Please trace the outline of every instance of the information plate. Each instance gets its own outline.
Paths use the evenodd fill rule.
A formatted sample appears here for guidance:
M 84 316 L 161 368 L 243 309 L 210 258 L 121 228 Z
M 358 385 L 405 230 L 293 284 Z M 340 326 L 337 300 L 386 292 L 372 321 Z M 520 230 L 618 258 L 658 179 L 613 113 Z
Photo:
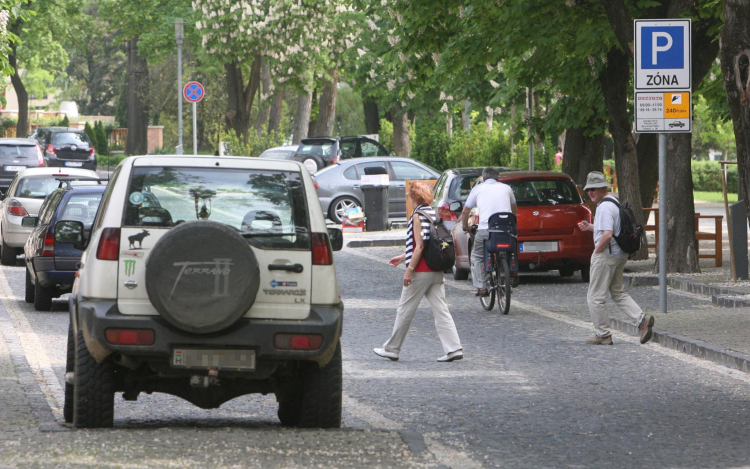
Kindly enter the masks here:
M 667 92 L 635 92 L 635 110 L 636 132 L 643 133 L 681 133 L 691 132 L 691 93 L 683 91 L 671 91 Z

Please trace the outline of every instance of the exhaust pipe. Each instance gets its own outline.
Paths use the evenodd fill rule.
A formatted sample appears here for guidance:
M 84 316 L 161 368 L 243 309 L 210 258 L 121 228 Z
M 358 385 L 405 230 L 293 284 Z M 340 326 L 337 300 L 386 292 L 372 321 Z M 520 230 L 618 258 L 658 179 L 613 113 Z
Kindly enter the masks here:
M 113 361 L 117 364 L 133 370 L 137 369 L 138 363 L 134 358 L 124 355 L 118 353 L 114 355 Z

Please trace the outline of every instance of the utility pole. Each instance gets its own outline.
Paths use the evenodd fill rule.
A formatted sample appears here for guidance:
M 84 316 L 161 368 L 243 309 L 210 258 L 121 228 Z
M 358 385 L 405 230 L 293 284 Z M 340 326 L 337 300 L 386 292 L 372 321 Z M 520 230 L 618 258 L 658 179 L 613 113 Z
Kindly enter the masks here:
M 529 145 L 529 171 L 534 171 L 534 141 L 532 133 L 533 104 L 532 102 L 533 98 L 533 90 L 530 86 L 526 88 L 527 100 L 527 107 L 528 125 L 529 133 L 528 131 Z
M 180 18 L 175 19 L 175 36 L 177 44 L 177 53 L 178 69 L 177 73 L 178 85 L 178 144 L 176 148 L 176 154 L 180 155 L 183 154 L 183 138 L 182 109 L 183 94 L 182 75 L 182 47 L 184 36 L 184 21 Z

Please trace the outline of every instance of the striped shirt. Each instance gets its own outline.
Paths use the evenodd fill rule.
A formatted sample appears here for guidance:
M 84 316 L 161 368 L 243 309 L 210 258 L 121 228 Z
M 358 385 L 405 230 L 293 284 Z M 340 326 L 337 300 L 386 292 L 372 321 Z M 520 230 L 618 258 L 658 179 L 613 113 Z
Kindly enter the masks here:
M 418 210 L 423 213 L 418 214 L 420 218 L 422 238 L 425 244 L 425 246 L 430 237 L 430 226 L 431 222 L 428 217 L 423 214 L 424 213 L 428 214 L 433 220 L 436 218 L 436 214 L 431 206 L 425 204 L 417 206 L 409 219 L 407 230 L 407 235 L 405 249 L 405 259 L 406 265 L 408 268 L 413 254 L 414 246 L 413 215 Z

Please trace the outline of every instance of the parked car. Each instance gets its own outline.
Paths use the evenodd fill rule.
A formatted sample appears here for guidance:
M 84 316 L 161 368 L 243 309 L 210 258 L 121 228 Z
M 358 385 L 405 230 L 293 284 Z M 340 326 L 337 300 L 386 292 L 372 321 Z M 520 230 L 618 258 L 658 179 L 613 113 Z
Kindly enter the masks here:
M 0 138 L 0 191 L 5 192 L 18 171 L 31 167 L 36 167 L 45 166 L 45 162 L 40 148 L 34 139 L 14 138 Z
M 295 155 L 292 159 L 300 162 L 313 174 L 323 168 L 332 164 L 352 158 L 392 156 L 391 152 L 378 142 L 370 138 L 362 136 L 337 137 L 339 138 L 321 137 L 302 139 Z
M 389 157 L 387 158 L 362 158 L 345 160 L 323 169 L 313 176 L 323 212 L 335 223 L 340 224 L 347 209 L 363 206 L 363 193 L 360 186 L 360 179 L 367 167 L 384 167 L 390 177 L 389 198 L 389 216 L 398 217 L 406 216 L 406 194 L 405 183 L 406 179 L 415 180 L 421 180 L 438 179 L 439 174 L 436 170 L 422 163 L 409 158 Z
M 518 225 L 519 271 L 542 271 L 559 270 L 560 275 L 564 277 L 572 276 L 576 271 L 580 271 L 583 281 L 589 281 L 590 258 L 594 248 L 593 232 L 581 231 L 578 227 L 578 223 L 584 220 L 591 222 L 591 212 L 581 198 L 574 182 L 568 175 L 556 172 L 505 172 L 500 174 L 499 180 L 512 187 L 518 207 L 517 220 Z M 464 232 L 460 223 L 456 223 L 453 230 L 456 261 L 453 271 L 455 279 L 462 280 L 467 279 L 471 268 L 470 254 L 473 243 L 473 235 Z M 461 210 L 468 194 L 462 200 L 454 202 L 454 209 Z
M 260 158 L 276 159 L 287 160 L 291 160 L 297 152 L 299 145 L 293 145 L 289 146 L 285 146 L 275 147 L 267 150 L 263 152 L 260 156 Z
M 0 197 L 0 265 L 15 265 L 17 256 L 22 250 L 33 228 L 22 226 L 22 218 L 28 216 L 37 216 L 40 208 L 46 197 L 61 184 L 55 178 L 66 177 L 75 177 L 83 179 L 99 179 L 97 173 L 91 170 L 71 168 L 67 169 L 42 167 L 44 168 L 29 168 L 18 171 L 5 194 Z M 82 181 L 78 184 L 87 184 Z M 97 182 L 88 182 L 89 185 Z
M 85 233 L 89 232 L 99 206 L 101 198 L 106 186 L 102 184 L 95 186 L 74 186 L 65 182 L 66 178 L 59 178 L 63 183 L 62 187 L 53 191 L 45 200 L 39 212 L 39 216 L 27 216 L 22 219 L 23 226 L 33 229 L 24 247 L 26 270 L 25 299 L 26 303 L 33 303 L 36 310 L 43 311 L 51 310 L 53 299 L 71 291 L 82 252 L 75 244 L 61 239 L 64 234 L 64 221 L 79 221 L 83 223 Z
M 58 232 L 75 244 L 87 244 L 71 296 L 64 418 L 78 428 L 113 426 L 115 393 L 135 402 L 140 393 L 162 392 L 175 395 L 203 408 L 216 408 L 233 398 L 252 393 L 275 393 L 279 402 L 278 415 L 282 425 L 318 428 L 340 427 L 342 407 L 342 359 L 340 341 L 343 311 L 332 251 L 342 248 L 341 229 L 328 230 L 308 171 L 297 162 L 255 158 L 164 156 L 158 158 L 134 156 L 124 159 L 117 168 L 104 195 L 89 236 L 82 221 L 58 222 Z
M 95 170 L 97 166 L 96 151 L 94 146 L 84 131 L 78 129 L 63 127 L 45 127 L 35 129 L 29 136 L 38 142 L 42 150 L 45 163 L 49 166 L 80 168 Z
M 481 180 L 481 176 L 483 167 L 468 167 L 464 168 L 449 169 L 443 172 L 435 185 L 433 194 L 434 196 L 432 207 L 440 218 L 442 218 L 447 228 L 451 230 L 460 216 L 461 208 L 456 211 L 450 209 L 452 202 L 461 202 L 458 206 L 463 207 L 463 203 L 467 198 L 471 190 L 477 182 Z M 517 169 L 506 167 L 495 167 L 499 172 L 518 171 Z

